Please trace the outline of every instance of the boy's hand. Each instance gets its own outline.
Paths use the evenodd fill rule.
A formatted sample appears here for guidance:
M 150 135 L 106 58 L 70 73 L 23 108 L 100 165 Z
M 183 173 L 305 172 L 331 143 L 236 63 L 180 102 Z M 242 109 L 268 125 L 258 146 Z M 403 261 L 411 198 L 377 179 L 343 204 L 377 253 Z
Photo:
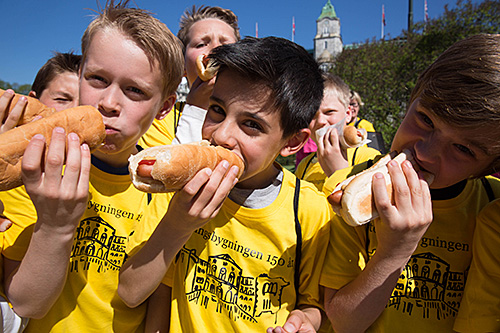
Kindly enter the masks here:
M 19 98 L 18 102 L 16 104 L 6 118 L 5 118 L 8 112 L 8 107 L 15 94 L 13 90 L 7 89 L 0 97 L 0 133 L 5 132 L 15 127 L 18 123 L 21 117 L 23 111 L 27 104 L 27 98 L 23 96 Z
M 86 209 L 89 186 L 90 161 L 91 157 L 89 147 L 85 144 L 80 145 L 79 137 L 74 133 L 70 133 L 67 137 L 63 128 L 58 127 L 53 130 L 51 142 L 45 158 L 45 138 L 41 135 L 35 135 L 30 142 L 25 152 L 22 163 L 22 178 L 27 191 L 37 211 L 38 221 L 42 221 L 44 225 L 56 227 L 61 231 L 73 232 L 76 225 Z M 62 176 L 63 164 L 67 165 Z
M 216 78 L 216 76 L 208 81 L 202 81 L 198 76 L 195 81 L 194 81 L 186 98 L 186 103 L 192 105 L 199 107 L 203 109 L 207 110 L 209 106 L 209 99 L 212 93 Z
M 313 333 L 317 332 L 312 323 L 306 313 L 301 310 L 296 309 L 291 312 L 286 322 L 282 327 L 278 326 L 274 328 L 271 327 L 266 330 L 266 333 Z
M 326 134 L 319 139 L 317 143 L 318 149 L 317 151 L 318 161 L 327 177 L 331 176 L 335 171 L 345 168 L 349 166 L 347 159 L 347 151 L 341 148 L 339 138 L 338 131 L 334 128 L 329 128 Z
M 389 161 L 388 168 L 392 181 L 394 200 L 394 205 L 388 195 L 383 177 L 380 173 L 374 175 L 373 184 L 374 199 L 380 218 L 375 224 L 378 241 L 377 255 L 389 257 L 401 260 L 403 266 L 416 248 L 420 240 L 432 221 L 432 205 L 428 183 L 420 178 L 409 161 L 404 161 L 400 167 L 396 161 Z
M 190 234 L 195 230 L 201 227 L 208 221 L 216 216 L 230 191 L 237 182 L 238 167 L 232 166 L 228 171 L 229 165 L 228 161 L 223 161 L 212 171 L 207 168 L 198 172 L 194 178 L 185 185 L 183 189 L 177 192 L 173 197 L 166 215 L 164 218 L 171 227 L 182 235 Z

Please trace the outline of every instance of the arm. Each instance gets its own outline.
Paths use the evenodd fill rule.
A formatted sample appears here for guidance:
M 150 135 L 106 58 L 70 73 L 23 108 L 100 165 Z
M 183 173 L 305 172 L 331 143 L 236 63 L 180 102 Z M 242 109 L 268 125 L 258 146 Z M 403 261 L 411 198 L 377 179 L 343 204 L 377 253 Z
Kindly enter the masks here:
M 195 230 L 201 227 L 212 218 L 216 216 L 229 192 L 237 181 L 238 167 L 234 166 L 228 171 L 228 162 L 223 160 L 212 173 L 209 169 L 201 170 L 184 188 L 174 195 L 166 213 L 149 239 L 141 249 L 127 260 L 120 270 L 118 293 L 125 303 L 131 307 L 135 307 L 147 299 L 159 285 L 174 257 Z
M 318 161 L 327 177 L 331 176 L 335 171 L 348 167 L 349 165 L 347 158 L 347 150 L 341 147 L 337 130 L 334 128 L 330 128 L 325 135 L 320 138 L 317 143 L 318 149 L 317 151 Z
M 24 317 L 40 318 L 47 312 L 59 296 L 64 286 L 67 274 L 70 254 L 75 228 L 86 207 L 89 184 L 90 160 L 90 152 L 86 144 L 80 146 L 78 136 L 73 133 L 68 135 L 68 147 L 66 152 L 66 136 L 63 129 L 55 128 L 45 162 L 42 164 L 44 153 L 45 141 L 42 136 L 36 135 L 27 147 L 22 166 L 23 180 L 27 191 L 37 211 L 37 219 L 34 230 L 27 252 L 21 263 L 9 260 L 5 260 L 5 290 L 17 314 Z M 64 176 L 61 175 L 66 153 L 66 166 Z
M 269 333 L 309 333 L 316 332 L 319 328 L 321 324 L 321 314 L 319 309 L 314 307 L 305 307 L 307 308 L 293 310 L 288 317 L 286 323 L 282 327 L 278 326 L 274 328 L 268 328 L 266 332 Z
M 393 183 L 395 204 L 392 204 L 385 189 L 384 181 L 381 174 L 374 174 L 373 184 L 374 200 L 381 218 L 375 221 L 375 228 L 378 240 L 378 247 L 374 255 L 367 264 L 364 270 L 352 281 L 338 290 L 327 289 L 325 293 L 325 308 L 334 329 L 338 332 L 347 331 L 352 332 L 365 331 L 382 313 L 404 267 L 417 246 L 419 241 L 432 221 L 432 211 L 430 195 L 427 183 L 420 179 L 408 161 L 403 162 L 401 171 L 396 162 L 392 161 L 388 166 Z
M 163 284 L 160 284 L 153 294 L 149 297 L 148 301 L 148 305 L 146 317 L 146 324 L 145 331 L 146 333 L 153 332 L 169 332 L 170 322 L 171 288 Z

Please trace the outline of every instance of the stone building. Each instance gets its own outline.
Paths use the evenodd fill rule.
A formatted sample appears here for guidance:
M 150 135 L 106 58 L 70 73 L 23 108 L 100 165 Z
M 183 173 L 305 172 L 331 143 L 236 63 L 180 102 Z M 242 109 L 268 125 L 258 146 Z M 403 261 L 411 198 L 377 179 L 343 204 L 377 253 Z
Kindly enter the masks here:
M 328 70 L 333 67 L 335 58 L 343 51 L 343 44 L 340 32 L 340 21 L 330 0 L 326 2 L 319 17 L 316 21 L 317 27 L 317 32 L 314 41 L 314 56 L 316 60 L 320 65 L 323 70 Z

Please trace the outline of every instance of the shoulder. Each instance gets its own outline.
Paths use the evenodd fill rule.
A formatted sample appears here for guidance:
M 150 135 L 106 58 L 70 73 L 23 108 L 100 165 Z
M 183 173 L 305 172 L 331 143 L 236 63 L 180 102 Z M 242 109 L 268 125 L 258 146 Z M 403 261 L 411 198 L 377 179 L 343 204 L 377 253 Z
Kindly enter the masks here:
M 375 132 L 375 131 L 374 127 L 372 123 L 365 119 L 361 119 L 356 127 L 365 129 L 370 132 Z

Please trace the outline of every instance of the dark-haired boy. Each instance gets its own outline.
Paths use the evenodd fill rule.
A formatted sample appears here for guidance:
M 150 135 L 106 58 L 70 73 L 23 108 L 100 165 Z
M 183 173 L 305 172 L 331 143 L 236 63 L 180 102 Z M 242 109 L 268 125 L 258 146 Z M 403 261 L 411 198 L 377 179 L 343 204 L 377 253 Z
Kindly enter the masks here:
M 304 320 L 307 327 L 317 330 L 320 323 L 320 296 L 318 278 L 328 234 L 328 224 L 332 214 L 325 197 L 308 182 L 299 183 L 294 175 L 274 162 L 278 154 L 288 156 L 299 150 L 310 135 L 308 127 L 322 100 L 323 84 L 318 66 L 302 47 L 284 39 L 270 37 L 262 39 L 247 38 L 236 43 L 217 47 L 210 55 L 220 66 L 203 129 L 203 138 L 231 150 L 245 161 L 245 171 L 216 216 L 209 216 L 195 223 L 184 223 L 175 229 L 180 237 L 189 237 L 166 274 L 172 259 L 164 254 L 173 250 L 162 240 L 173 232 L 160 223 L 148 241 L 127 261 L 120 274 L 119 293 L 130 306 L 138 305 L 152 293 L 160 292 L 171 301 L 162 314 L 165 319 L 170 314 L 170 323 L 164 323 L 173 332 L 215 331 L 220 332 L 262 332 L 271 327 L 285 324 L 288 332 L 298 330 L 290 321 L 285 323 L 295 308 L 303 309 L 292 313 Z M 150 304 L 148 311 L 160 312 Z

